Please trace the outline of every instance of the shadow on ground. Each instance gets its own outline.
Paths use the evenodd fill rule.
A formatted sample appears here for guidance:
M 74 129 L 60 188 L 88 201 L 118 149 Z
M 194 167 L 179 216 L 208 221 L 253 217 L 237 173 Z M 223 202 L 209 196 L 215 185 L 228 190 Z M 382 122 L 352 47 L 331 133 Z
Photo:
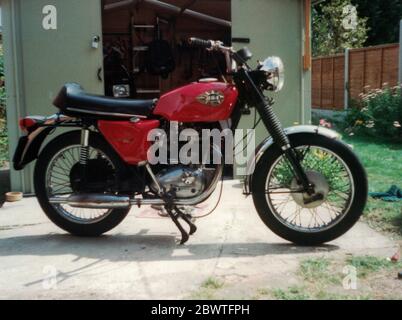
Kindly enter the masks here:
M 80 258 L 89 258 L 113 261 L 150 261 L 201 260 L 217 257 L 253 257 L 269 255 L 302 254 L 311 253 L 319 251 L 334 251 L 340 248 L 336 246 L 330 245 L 319 247 L 297 247 L 291 244 L 249 243 L 232 243 L 188 244 L 184 246 L 177 245 L 175 236 L 167 236 L 147 235 L 147 229 L 136 235 L 121 235 L 105 236 L 98 238 L 79 238 L 67 235 L 58 235 L 54 234 L 33 236 L 23 236 L 1 239 L 0 246 L 0 256 L 16 256 L 20 255 L 41 256 L 74 255 Z M 176 256 L 175 251 L 179 249 L 187 250 L 188 255 L 182 256 Z

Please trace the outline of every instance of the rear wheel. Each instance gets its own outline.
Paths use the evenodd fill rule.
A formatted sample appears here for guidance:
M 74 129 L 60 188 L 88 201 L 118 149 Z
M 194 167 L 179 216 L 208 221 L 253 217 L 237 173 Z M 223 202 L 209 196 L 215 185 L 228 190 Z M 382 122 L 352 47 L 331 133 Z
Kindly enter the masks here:
M 73 208 L 67 205 L 50 204 L 49 199 L 53 197 L 68 197 L 75 193 L 85 193 L 86 186 L 80 180 L 80 167 L 79 163 L 81 146 L 81 132 L 75 131 L 60 136 L 48 144 L 41 154 L 36 165 L 34 179 L 35 190 L 39 202 L 42 208 L 51 221 L 64 230 L 74 235 L 81 236 L 99 236 L 111 230 L 121 223 L 129 213 L 130 209 L 117 209 L 109 210 Z M 89 143 L 90 145 L 87 172 L 88 177 L 87 182 L 92 192 L 103 193 L 113 192 L 113 188 L 117 177 L 121 176 L 124 166 L 114 151 L 98 134 L 92 132 Z
M 313 202 L 305 203 L 308 195 L 302 192 L 287 160 L 280 150 L 272 149 L 266 153 L 257 165 L 253 180 L 253 197 L 258 213 L 265 224 L 274 232 L 281 237 L 294 243 L 302 245 L 319 245 L 334 240 L 348 231 L 358 220 L 362 214 L 366 204 L 368 191 L 368 185 L 365 171 L 359 160 L 348 146 L 341 142 L 321 136 L 308 134 L 301 134 L 290 137 L 292 145 L 297 151 L 300 157 L 302 165 L 309 179 L 315 186 L 316 192 L 322 195 L 322 199 L 317 199 Z

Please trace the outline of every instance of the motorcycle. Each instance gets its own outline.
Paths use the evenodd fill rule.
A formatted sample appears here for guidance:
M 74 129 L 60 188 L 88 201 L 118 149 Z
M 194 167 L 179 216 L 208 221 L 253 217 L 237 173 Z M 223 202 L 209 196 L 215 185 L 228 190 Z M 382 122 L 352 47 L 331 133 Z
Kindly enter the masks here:
M 337 133 L 326 128 L 314 126 L 298 126 L 284 129 L 273 109 L 274 99 L 266 96 L 264 92 L 280 92 L 284 84 L 284 65 L 279 57 L 270 57 L 253 69 L 248 64 L 253 55 L 248 48 L 237 51 L 219 41 L 190 38 L 191 45 L 224 54 L 232 81 L 219 82 L 215 79 L 204 79 L 167 93 L 159 99 L 147 100 L 118 99 L 88 94 L 77 84 L 66 84 L 53 102 L 60 112 L 50 117 L 28 117 L 20 121 L 20 127 L 26 133 L 20 140 L 14 159 L 14 169 L 21 170 L 35 159 L 34 185 L 37 197 L 43 210 L 52 222 L 69 233 L 79 236 L 99 236 L 111 230 L 123 221 L 133 206 L 162 206 L 181 233 L 181 244 L 186 243 L 197 230 L 193 215 L 186 213 L 186 208 L 193 208 L 209 199 L 222 179 L 224 166 L 221 162 L 210 164 L 181 164 L 171 158 L 167 163 L 155 164 L 149 162 L 149 149 L 154 145 L 147 137 L 154 130 L 168 128 L 172 122 L 178 123 L 177 132 L 191 128 L 200 132 L 207 128 L 236 128 L 244 111 L 254 107 L 270 135 L 256 150 L 249 162 L 250 170 L 244 181 L 244 194 L 252 197 L 258 213 L 265 225 L 280 237 L 299 245 L 319 245 L 333 240 L 345 234 L 359 219 L 367 203 L 368 185 L 365 169 L 349 145 L 343 143 Z M 40 152 L 45 139 L 58 128 L 77 129 L 57 136 Z M 214 157 L 223 158 L 223 149 L 215 144 L 208 150 Z

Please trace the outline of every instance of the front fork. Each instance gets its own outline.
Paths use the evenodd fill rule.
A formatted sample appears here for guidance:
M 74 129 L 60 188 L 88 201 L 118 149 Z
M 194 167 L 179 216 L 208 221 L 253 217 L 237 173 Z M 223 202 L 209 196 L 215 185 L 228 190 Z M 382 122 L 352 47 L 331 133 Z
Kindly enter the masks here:
M 309 196 L 313 196 L 315 192 L 313 183 L 311 184 L 303 167 L 302 166 L 300 158 L 294 148 L 292 148 L 289 138 L 284 131 L 281 123 L 273 108 L 273 100 L 267 100 L 260 90 L 255 84 L 247 72 L 244 72 L 244 74 L 249 83 L 249 84 L 254 91 L 257 97 L 257 101 L 255 104 L 264 124 L 274 141 L 276 145 L 280 147 L 290 164 L 292 168 L 298 183 Z
M 314 194 L 314 185 L 311 184 L 301 163 L 301 159 L 294 148 L 292 148 L 289 138 L 284 131 L 279 119 L 275 113 L 272 106 L 272 102 L 267 102 L 264 98 L 264 103 L 259 104 L 257 108 L 262 117 L 263 122 L 268 130 L 274 141 L 281 149 L 289 162 L 297 180 L 298 185 L 302 186 L 306 193 L 310 196 Z

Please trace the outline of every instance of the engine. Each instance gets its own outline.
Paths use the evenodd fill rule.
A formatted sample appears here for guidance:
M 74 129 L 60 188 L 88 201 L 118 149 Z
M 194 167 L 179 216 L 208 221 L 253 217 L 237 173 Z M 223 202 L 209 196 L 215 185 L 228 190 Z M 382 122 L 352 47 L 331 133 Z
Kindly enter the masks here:
M 156 177 L 160 185 L 168 192 L 172 192 L 177 198 L 184 199 L 194 198 L 202 194 L 210 184 L 215 174 L 215 169 L 189 166 L 190 167 L 182 166 L 176 166 L 176 167 L 165 169 L 160 172 Z M 157 192 L 158 188 L 154 182 L 151 186 L 152 191 Z
M 222 165 L 205 165 L 201 164 L 175 165 L 171 164 L 156 171 L 156 178 L 160 186 L 167 192 L 173 193 L 175 197 L 179 199 L 190 199 L 201 195 L 206 191 L 213 181 L 215 176 L 222 170 Z M 201 136 L 202 129 L 206 126 L 197 127 L 197 125 L 187 124 L 181 124 L 178 128 L 178 132 L 190 128 L 198 132 L 198 136 Z M 210 145 L 211 159 L 216 159 L 217 157 L 222 160 L 222 154 L 220 150 Z M 155 182 L 151 182 L 150 187 L 153 192 L 157 193 L 158 187 Z M 200 153 L 198 163 L 202 163 L 201 159 L 202 155 Z M 202 141 L 199 140 L 200 146 L 199 150 L 202 150 Z M 170 146 L 170 137 L 168 137 L 167 145 Z M 179 149 L 183 146 L 184 142 L 180 142 Z

